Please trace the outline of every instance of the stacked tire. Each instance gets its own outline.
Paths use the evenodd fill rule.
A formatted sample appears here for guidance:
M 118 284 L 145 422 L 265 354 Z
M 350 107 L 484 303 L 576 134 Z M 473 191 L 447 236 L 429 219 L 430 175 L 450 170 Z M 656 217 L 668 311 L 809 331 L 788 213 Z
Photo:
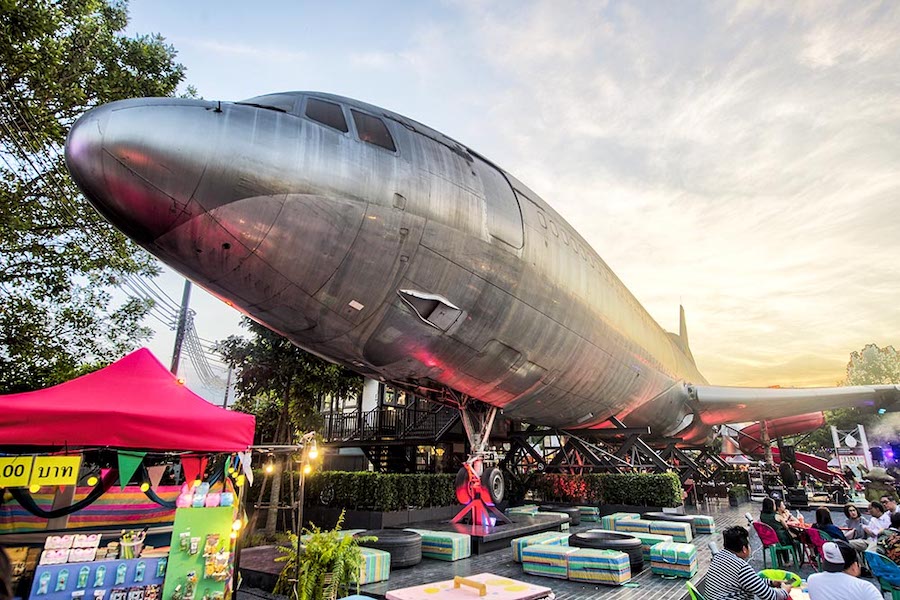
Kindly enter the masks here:
M 623 552 L 628 555 L 632 574 L 636 574 L 643 570 L 644 563 L 641 540 L 623 533 L 589 531 L 574 534 L 569 537 L 569 546 L 586 548 L 614 550 Z
M 580 518 L 581 514 L 579 508 L 564 505 L 550 504 L 545 504 L 538 507 L 538 512 L 552 512 L 563 513 L 569 516 L 569 522 L 570 526 L 576 526 L 580 524 Z
M 396 529 L 381 529 L 377 530 L 369 530 L 356 534 L 357 537 L 377 537 L 376 541 L 359 542 L 361 546 L 387 551 L 391 556 L 391 569 L 409 567 L 413 566 L 421 562 L 422 556 L 422 539 L 420 534 L 411 531 Z

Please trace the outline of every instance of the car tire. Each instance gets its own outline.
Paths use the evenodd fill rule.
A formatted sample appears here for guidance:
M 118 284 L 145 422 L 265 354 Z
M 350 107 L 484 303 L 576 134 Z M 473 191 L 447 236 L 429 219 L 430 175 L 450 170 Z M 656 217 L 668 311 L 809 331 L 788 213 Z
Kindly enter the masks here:
M 382 550 L 391 553 L 391 569 L 409 567 L 420 563 L 422 558 L 422 539 L 420 534 L 410 531 L 398 529 L 381 529 L 379 530 L 369 530 L 356 534 L 356 537 L 364 537 L 373 536 L 379 538 L 375 541 L 360 542 L 361 546 Z
M 623 552 L 628 555 L 632 573 L 637 573 L 643 570 L 644 564 L 642 545 L 640 540 L 627 534 L 611 532 L 595 532 L 589 531 L 569 535 L 569 546 L 577 547 L 614 550 Z
M 694 519 L 688 515 L 683 515 L 661 512 L 646 512 L 648 513 L 643 513 L 641 518 L 645 520 L 656 521 L 664 521 L 686 523 L 691 526 L 692 533 L 695 533 Z

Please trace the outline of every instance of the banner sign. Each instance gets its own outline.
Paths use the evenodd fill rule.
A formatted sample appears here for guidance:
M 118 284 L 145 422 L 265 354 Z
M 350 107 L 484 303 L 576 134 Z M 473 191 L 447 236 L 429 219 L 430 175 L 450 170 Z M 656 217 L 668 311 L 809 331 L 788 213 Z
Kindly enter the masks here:
M 34 456 L 18 456 L 14 457 L 0 457 L 0 488 L 19 487 L 28 487 L 33 465 Z
M 50 486 L 55 485 L 75 485 L 78 478 L 82 456 L 35 456 L 30 485 Z

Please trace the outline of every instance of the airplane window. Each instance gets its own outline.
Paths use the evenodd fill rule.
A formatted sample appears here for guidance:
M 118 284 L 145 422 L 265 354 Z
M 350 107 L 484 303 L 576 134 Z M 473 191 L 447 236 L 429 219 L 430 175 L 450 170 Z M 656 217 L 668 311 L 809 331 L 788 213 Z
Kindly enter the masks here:
M 376 117 L 350 109 L 353 117 L 360 140 L 368 143 L 373 144 L 394 152 L 396 149 L 394 142 L 386 126 L 382 120 Z
M 564 243 L 567 245 L 569 245 L 569 237 L 566 231 L 564 229 L 563 231 L 563 235 Z
M 348 127 L 342 110 L 339 104 L 311 98 L 307 102 L 305 112 L 306 116 L 313 120 L 343 132 L 348 132 Z
M 253 106 L 288 113 L 292 112 L 296 103 L 298 96 L 294 94 L 267 94 L 236 102 L 236 104 Z
M 538 212 L 538 216 L 540 223 L 543 228 L 547 228 L 547 225 L 546 220 L 543 214 L 544 213 Z
M 550 228 L 553 234 L 558 237 L 559 233 L 556 224 L 552 221 L 550 221 Z

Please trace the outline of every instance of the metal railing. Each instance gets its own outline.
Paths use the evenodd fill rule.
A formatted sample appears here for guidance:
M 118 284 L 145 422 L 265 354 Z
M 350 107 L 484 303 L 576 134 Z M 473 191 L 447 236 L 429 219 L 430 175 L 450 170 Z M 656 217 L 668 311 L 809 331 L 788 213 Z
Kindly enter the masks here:
M 359 441 L 363 442 L 390 439 L 409 439 L 435 441 L 447 431 L 458 419 L 458 411 L 454 408 L 420 399 L 416 399 L 406 406 L 384 406 L 363 412 L 358 410 L 350 412 L 330 412 L 323 415 L 325 420 L 324 435 L 327 442 Z

